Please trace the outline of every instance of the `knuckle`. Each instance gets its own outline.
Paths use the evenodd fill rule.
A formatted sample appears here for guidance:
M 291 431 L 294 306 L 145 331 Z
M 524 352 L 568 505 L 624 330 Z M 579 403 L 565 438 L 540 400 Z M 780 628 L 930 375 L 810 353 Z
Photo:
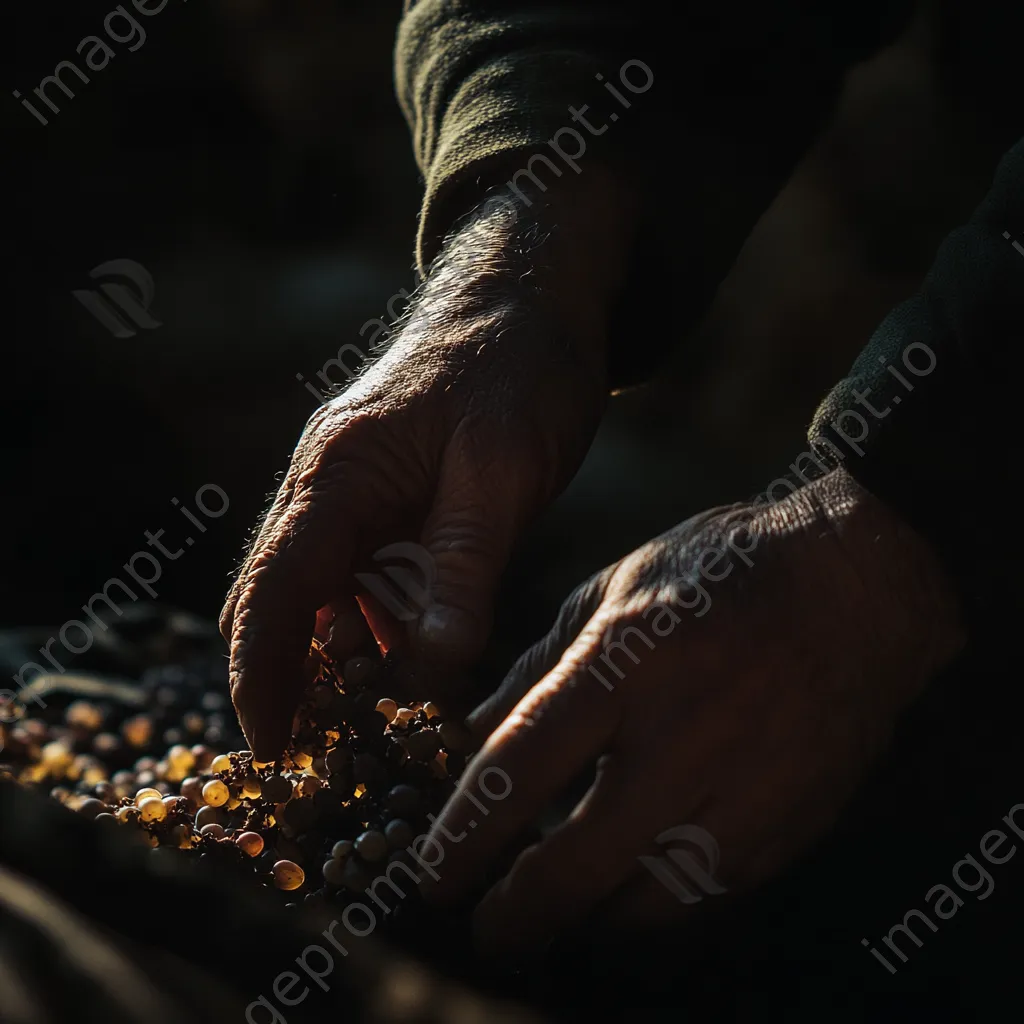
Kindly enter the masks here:
M 578 635 L 588 620 L 596 614 L 606 594 L 609 582 L 614 574 L 614 567 L 610 567 L 576 587 L 562 605 L 552 632 L 563 638 L 572 638 Z
M 431 534 L 430 545 L 439 560 L 449 559 L 468 560 L 493 558 L 501 546 L 494 527 L 488 521 L 482 508 L 468 507 L 456 512 L 447 513 L 443 522 L 438 524 Z

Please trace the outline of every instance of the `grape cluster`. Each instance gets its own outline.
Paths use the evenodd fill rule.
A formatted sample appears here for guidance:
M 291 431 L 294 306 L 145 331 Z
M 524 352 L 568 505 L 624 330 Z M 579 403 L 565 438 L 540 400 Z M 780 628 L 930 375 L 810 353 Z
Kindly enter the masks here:
M 386 662 L 365 657 L 350 659 L 341 671 L 318 646 L 310 652 L 318 668 L 296 717 L 292 744 L 278 763 L 260 763 L 249 750 L 228 748 L 243 746 L 224 694 L 212 689 L 191 694 L 171 667 L 150 674 L 146 710 L 118 714 L 96 702 L 80 699 L 67 706 L 62 722 L 53 724 L 26 715 L 6 730 L 5 771 L 26 784 L 48 787 L 51 797 L 72 810 L 109 826 L 126 828 L 156 850 L 223 865 L 283 893 L 282 899 L 319 898 L 342 903 L 362 892 L 387 865 L 397 860 L 409 863 L 412 839 L 427 829 L 427 815 L 442 806 L 464 766 L 469 737 L 461 722 L 446 721 L 432 702 L 400 704 L 380 693 L 388 678 Z

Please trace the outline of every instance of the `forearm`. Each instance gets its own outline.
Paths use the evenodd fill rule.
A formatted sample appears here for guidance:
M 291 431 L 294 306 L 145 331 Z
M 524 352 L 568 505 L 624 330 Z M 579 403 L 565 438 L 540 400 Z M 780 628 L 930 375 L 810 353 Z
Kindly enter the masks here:
M 421 273 L 433 261 L 453 222 L 483 199 L 488 188 L 534 182 L 567 201 L 604 167 L 630 184 L 640 199 L 629 231 L 641 241 L 619 252 L 629 257 L 627 341 L 612 352 L 612 385 L 625 387 L 648 376 L 669 345 L 692 329 L 703 315 L 746 238 L 828 116 L 847 69 L 893 37 L 910 10 L 908 0 L 848 2 L 821 8 L 800 0 L 742 10 L 667 8 L 650 0 L 408 0 L 396 47 L 396 84 L 426 186 L 416 247 Z M 591 292 L 597 317 L 605 317 L 598 288 L 585 284 L 622 273 L 609 243 L 617 237 L 609 211 L 615 204 L 583 201 L 576 230 L 593 244 L 574 246 L 572 257 L 581 261 L 573 286 L 565 288 L 574 315 L 579 315 L 578 294 Z M 672 332 L 650 302 L 651 284 L 668 276 L 672 283 Z

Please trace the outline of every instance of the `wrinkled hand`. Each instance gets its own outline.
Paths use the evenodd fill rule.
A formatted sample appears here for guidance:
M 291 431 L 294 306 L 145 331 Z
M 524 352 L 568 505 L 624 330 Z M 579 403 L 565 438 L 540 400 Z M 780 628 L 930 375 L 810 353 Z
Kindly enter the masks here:
M 663 854 L 655 838 L 677 825 L 697 825 L 717 841 L 721 859 L 713 878 L 730 891 L 741 891 L 776 872 L 829 827 L 890 735 L 898 714 L 964 641 L 957 608 L 941 569 L 926 543 L 840 469 L 771 506 L 739 506 L 705 512 L 649 543 L 579 588 L 566 603 L 552 632 L 520 659 L 499 691 L 473 717 L 482 735 L 495 729 L 467 770 L 457 792 L 436 822 L 433 837 L 445 851 L 438 879 L 424 894 L 442 905 L 462 898 L 486 877 L 496 857 L 589 764 L 598 764 L 594 784 L 566 821 L 519 855 L 508 875 L 491 889 L 475 912 L 478 936 L 492 952 L 525 953 L 576 924 L 658 924 L 688 909 L 638 861 L 639 856 Z M 507 796 L 481 816 L 479 780 L 488 767 L 502 770 L 511 784 Z M 493 772 L 482 789 L 495 787 Z
M 418 538 L 434 563 L 435 578 L 427 612 L 407 627 L 395 623 L 417 656 L 450 667 L 467 661 L 480 651 L 489 630 L 493 590 L 521 526 L 570 479 L 591 441 L 606 398 L 602 301 L 585 303 L 592 316 L 576 318 L 553 306 L 573 291 L 568 277 L 534 285 L 538 268 L 506 217 L 499 216 L 456 235 L 395 342 L 375 365 L 311 417 L 295 449 L 289 471 L 232 588 L 221 617 L 221 631 L 231 647 L 230 679 L 233 699 L 246 736 L 258 759 L 275 760 L 286 746 L 304 683 L 303 666 L 316 625 L 334 616 L 334 642 L 355 644 L 367 605 L 355 575 L 375 568 L 371 555 L 386 544 Z

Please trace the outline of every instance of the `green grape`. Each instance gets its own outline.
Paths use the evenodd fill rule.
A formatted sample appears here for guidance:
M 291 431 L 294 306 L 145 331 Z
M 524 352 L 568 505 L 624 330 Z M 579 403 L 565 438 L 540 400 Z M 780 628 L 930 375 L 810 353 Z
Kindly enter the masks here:
M 225 804 L 229 801 L 231 795 L 228 787 L 222 780 L 214 779 L 207 782 L 202 789 L 202 796 L 207 805 L 214 807 L 219 807 Z
M 303 869 L 297 864 L 289 860 L 279 860 L 274 865 L 272 869 L 275 887 L 288 891 L 296 889 L 302 886 L 305 880 Z
M 138 809 L 141 820 L 145 823 L 151 823 L 161 821 L 165 819 L 167 815 L 167 809 L 162 799 L 158 797 L 147 797 L 139 802 Z
M 250 831 L 246 831 L 238 835 L 235 839 L 236 844 L 243 853 L 250 857 L 255 857 L 260 855 L 264 848 L 264 841 L 262 836 L 258 833 Z

